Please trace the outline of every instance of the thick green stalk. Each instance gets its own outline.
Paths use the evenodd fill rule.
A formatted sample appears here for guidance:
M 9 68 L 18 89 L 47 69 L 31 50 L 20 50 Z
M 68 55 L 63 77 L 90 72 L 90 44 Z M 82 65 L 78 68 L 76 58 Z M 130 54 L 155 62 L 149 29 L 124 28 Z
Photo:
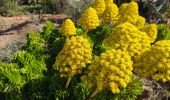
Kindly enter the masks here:
M 68 88 L 69 84 L 71 80 L 71 77 L 69 77 L 65 86 L 65 88 Z

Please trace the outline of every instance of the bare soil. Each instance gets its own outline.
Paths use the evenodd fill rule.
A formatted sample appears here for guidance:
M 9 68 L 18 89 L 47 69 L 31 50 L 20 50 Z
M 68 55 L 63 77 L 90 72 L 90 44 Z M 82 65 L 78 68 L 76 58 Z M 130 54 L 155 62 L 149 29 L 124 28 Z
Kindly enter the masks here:
M 50 20 L 54 22 L 55 22 L 56 26 L 59 27 L 61 22 L 62 21 L 66 18 L 68 18 L 68 16 L 63 14 L 53 15 L 47 14 L 49 15 L 44 15 L 41 17 L 38 15 L 24 15 L 13 17 L 4 17 L 0 16 L 1 23 L 0 26 L 0 48 L 4 47 L 9 44 L 11 44 L 16 41 L 21 41 L 19 40 L 25 39 L 28 32 L 36 32 L 41 31 L 45 21 Z

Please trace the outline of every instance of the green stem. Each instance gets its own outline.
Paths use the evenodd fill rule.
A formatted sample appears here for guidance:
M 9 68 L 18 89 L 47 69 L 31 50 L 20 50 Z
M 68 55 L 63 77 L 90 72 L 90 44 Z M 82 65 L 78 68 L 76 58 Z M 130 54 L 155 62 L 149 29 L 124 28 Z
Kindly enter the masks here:
M 65 88 L 68 88 L 71 78 L 72 77 L 69 77 L 65 86 Z
M 82 36 L 85 38 L 87 38 L 87 34 L 89 30 L 87 30 L 89 29 L 85 30 L 84 34 Z
M 66 37 L 66 41 L 69 40 L 69 37 Z
M 92 98 L 96 96 L 99 91 L 98 88 L 90 95 L 90 98 Z
M 89 30 L 87 29 L 85 32 L 86 36 Z

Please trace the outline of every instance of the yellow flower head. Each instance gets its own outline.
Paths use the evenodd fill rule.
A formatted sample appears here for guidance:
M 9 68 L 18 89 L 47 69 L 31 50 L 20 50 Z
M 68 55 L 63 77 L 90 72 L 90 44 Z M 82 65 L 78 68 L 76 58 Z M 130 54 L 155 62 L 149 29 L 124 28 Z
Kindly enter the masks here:
M 145 26 L 141 29 L 141 30 L 147 33 L 150 39 L 151 43 L 152 43 L 156 40 L 157 36 L 157 25 L 155 24 L 149 24 Z
M 104 40 L 104 43 L 108 46 L 112 47 L 114 49 L 121 49 L 122 51 L 126 51 L 132 56 L 140 55 L 143 52 L 147 50 L 150 45 L 149 38 L 145 32 L 141 32 L 138 28 L 131 24 L 127 22 L 125 23 L 124 23 L 114 28 L 114 29 L 113 33 Z
M 127 13 L 131 14 L 134 15 L 139 15 L 138 6 L 137 2 L 131 1 L 130 4 L 129 2 L 127 6 L 128 10 L 127 8 Z M 134 14 L 132 14 L 132 13 L 133 13 Z
M 60 31 L 63 35 L 67 37 L 70 36 L 77 34 L 76 33 L 76 29 L 74 24 L 71 19 L 66 19 L 61 28 Z
M 170 40 L 162 40 L 157 42 L 153 45 L 152 46 L 149 51 L 144 53 L 145 54 L 141 55 L 142 56 L 135 59 L 134 70 L 135 72 L 140 74 L 142 76 L 147 77 L 151 77 L 156 80 L 163 80 L 161 81 L 165 82 L 170 80 Z
M 134 23 L 135 26 L 139 29 L 141 29 L 142 27 L 144 27 L 145 24 L 145 18 L 141 16 L 136 17 L 137 18 L 136 20 L 137 20 L 136 23 Z M 133 23 L 132 24 L 133 24 Z
M 90 45 L 87 40 L 80 36 L 73 36 L 69 39 L 67 39 L 65 43 L 63 48 L 59 54 L 56 58 L 56 63 L 55 61 L 54 67 L 57 67 L 59 70 L 61 74 L 61 76 L 70 77 L 71 77 L 77 73 L 80 73 L 82 68 L 86 66 L 86 64 L 92 63 L 91 62 L 92 58 L 92 50 L 90 46 Z
M 138 8 L 138 4 L 136 2 L 132 1 L 133 2 L 123 4 L 121 5 L 119 11 L 120 9 L 120 15 L 125 15 L 134 17 L 132 16 L 138 16 L 139 15 Z
M 95 1 L 92 6 L 96 11 L 99 17 L 100 16 L 103 14 L 103 13 L 105 9 L 106 5 L 104 0 L 95 0 Z
M 89 65 L 89 73 L 81 78 L 85 81 L 87 81 L 87 86 L 90 86 L 88 85 L 89 83 L 91 87 L 88 88 L 95 87 L 97 87 L 98 90 L 108 89 L 112 91 L 114 93 L 118 93 L 121 91 L 119 90 L 122 86 L 123 87 L 125 88 L 130 81 L 132 73 L 133 67 L 132 69 L 133 62 L 131 61 L 131 57 L 127 54 L 129 53 L 119 50 L 111 49 L 113 50 L 109 50 L 101 54 L 101 56 L 94 61 L 90 67 Z M 91 85 L 92 84 L 94 85 Z
M 120 6 L 119 11 L 120 15 L 119 13 L 119 23 L 128 22 L 135 25 L 138 21 L 139 12 L 138 11 L 138 4 L 136 2 L 132 1 L 133 2 L 123 4 Z
M 90 29 L 94 29 L 98 26 L 99 26 L 100 21 L 98 17 L 95 9 L 91 7 L 89 7 L 89 8 L 85 10 L 85 11 L 82 15 L 78 22 L 79 22 L 79 24 L 83 26 L 86 30 Z
M 113 2 L 113 0 L 105 0 L 106 5 L 112 4 Z
M 112 4 L 107 5 L 102 17 L 103 21 L 106 23 L 115 23 L 116 20 L 119 13 L 118 8 L 116 4 L 112 3 Z
M 121 5 L 119 9 L 120 13 L 120 15 L 125 15 L 127 12 L 128 14 L 127 9 L 128 3 L 125 3 Z M 129 13 L 130 13 L 130 12 L 129 11 Z

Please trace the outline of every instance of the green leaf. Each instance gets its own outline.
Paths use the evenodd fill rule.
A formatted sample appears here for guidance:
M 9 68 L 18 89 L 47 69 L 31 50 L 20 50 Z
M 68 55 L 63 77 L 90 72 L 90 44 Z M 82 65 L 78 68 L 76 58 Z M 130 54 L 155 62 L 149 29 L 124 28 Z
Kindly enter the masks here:
M 157 41 L 162 40 L 170 40 L 170 30 L 166 24 L 158 24 L 157 30 L 158 29 Z
M 15 63 L 9 63 L 11 64 L 5 63 L 0 63 L 0 92 L 9 92 L 19 87 L 20 88 L 25 84 L 25 80 L 23 76 L 20 74 L 18 65 Z

